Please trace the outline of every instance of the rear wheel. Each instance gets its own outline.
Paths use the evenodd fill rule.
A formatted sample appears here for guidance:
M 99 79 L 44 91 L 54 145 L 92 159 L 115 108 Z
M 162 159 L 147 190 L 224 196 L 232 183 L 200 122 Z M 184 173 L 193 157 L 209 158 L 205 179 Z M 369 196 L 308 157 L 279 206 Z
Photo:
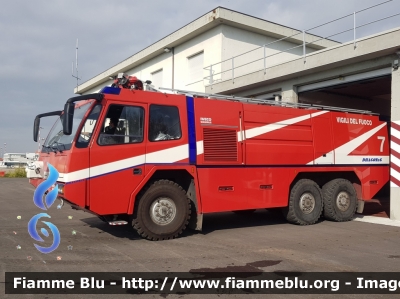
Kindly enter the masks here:
M 143 195 L 140 200 L 135 215 L 136 215 L 132 221 L 132 225 L 141 237 L 151 240 L 162 240 L 175 238 L 184 231 L 189 221 L 190 215 L 190 201 L 182 187 L 172 181 L 166 180 L 159 180 L 154 183 L 150 187 Z
M 320 217 L 322 212 L 323 204 L 321 191 L 318 185 L 314 181 L 306 179 L 301 179 L 293 186 L 290 192 L 288 207 L 283 209 L 284 215 L 289 222 L 296 224 L 303 225 L 307 225 L 314 224 Z
M 322 190 L 324 202 L 324 214 L 325 218 L 331 220 L 340 222 L 347 221 L 351 220 L 354 216 L 357 206 L 357 195 L 356 191 L 351 182 L 345 179 L 334 179 L 323 186 Z

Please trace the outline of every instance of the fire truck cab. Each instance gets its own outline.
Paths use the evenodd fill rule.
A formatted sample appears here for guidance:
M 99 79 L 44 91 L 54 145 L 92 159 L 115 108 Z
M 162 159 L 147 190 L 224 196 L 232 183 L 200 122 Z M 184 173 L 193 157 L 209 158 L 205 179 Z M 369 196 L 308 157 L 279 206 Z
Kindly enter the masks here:
M 174 94 L 143 90 L 143 83 L 135 77 L 119 74 L 111 87 L 104 87 L 100 93 L 74 97 L 67 101 L 63 110 L 37 115 L 34 124 L 34 140 L 36 141 L 41 118 L 52 115 L 59 116 L 43 145 L 39 160 L 29 165 L 27 172 L 32 185 L 37 186 L 49 176 L 49 163 L 58 171 L 58 197 L 73 207 L 91 212 L 112 225 L 131 224 L 141 236 L 150 240 L 161 240 L 177 237 L 188 226 L 201 230 L 203 214 L 227 211 L 252 211 L 263 208 L 282 208 L 289 222 L 302 225 L 314 224 L 322 215 L 328 220 L 347 221 L 352 219 L 357 208 L 362 213 L 363 201 L 371 199 L 389 180 L 389 149 L 386 123 L 370 112 L 319 106 L 311 107 L 306 105 L 199 94 L 195 96 L 186 92 Z

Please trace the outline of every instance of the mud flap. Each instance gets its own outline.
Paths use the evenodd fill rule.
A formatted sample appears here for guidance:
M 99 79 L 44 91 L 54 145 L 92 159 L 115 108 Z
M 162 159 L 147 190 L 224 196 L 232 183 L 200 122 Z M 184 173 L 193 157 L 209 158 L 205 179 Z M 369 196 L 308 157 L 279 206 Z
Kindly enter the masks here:
M 198 211 L 198 207 L 195 186 L 193 178 L 187 191 L 187 197 L 190 199 L 191 203 L 191 209 L 192 213 L 191 217 L 189 221 L 188 227 L 192 229 L 200 231 L 202 230 L 203 214 L 199 214 Z
M 365 201 L 363 200 L 358 200 L 357 208 L 356 213 L 361 214 L 363 213 Z

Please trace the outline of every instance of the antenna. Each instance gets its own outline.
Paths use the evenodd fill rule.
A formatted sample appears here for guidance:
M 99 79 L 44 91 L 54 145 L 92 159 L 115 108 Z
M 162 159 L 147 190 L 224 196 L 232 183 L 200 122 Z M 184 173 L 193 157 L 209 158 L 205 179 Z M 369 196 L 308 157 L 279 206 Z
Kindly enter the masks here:
M 82 80 L 79 78 L 78 71 L 78 40 L 77 38 L 76 45 L 76 77 L 74 74 L 74 62 L 72 62 L 72 77 L 76 78 L 76 86 L 78 92 L 78 80 Z

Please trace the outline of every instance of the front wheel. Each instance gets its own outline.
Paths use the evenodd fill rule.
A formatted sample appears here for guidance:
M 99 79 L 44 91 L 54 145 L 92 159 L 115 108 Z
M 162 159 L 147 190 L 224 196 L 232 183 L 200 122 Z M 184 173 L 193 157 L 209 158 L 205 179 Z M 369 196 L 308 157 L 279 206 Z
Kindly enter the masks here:
M 166 180 L 160 180 L 153 183 L 140 199 L 135 216 L 132 221 L 132 225 L 141 237 L 151 240 L 162 240 L 175 238 L 184 231 L 189 221 L 190 215 L 190 201 L 182 187 L 172 181 Z
M 314 224 L 320 217 L 322 212 L 323 206 L 322 196 L 321 191 L 319 187 L 314 181 L 307 179 L 301 179 L 293 186 L 290 192 L 289 201 L 288 205 L 283 211 L 286 218 L 289 222 L 296 224 L 303 225 L 307 225 Z

